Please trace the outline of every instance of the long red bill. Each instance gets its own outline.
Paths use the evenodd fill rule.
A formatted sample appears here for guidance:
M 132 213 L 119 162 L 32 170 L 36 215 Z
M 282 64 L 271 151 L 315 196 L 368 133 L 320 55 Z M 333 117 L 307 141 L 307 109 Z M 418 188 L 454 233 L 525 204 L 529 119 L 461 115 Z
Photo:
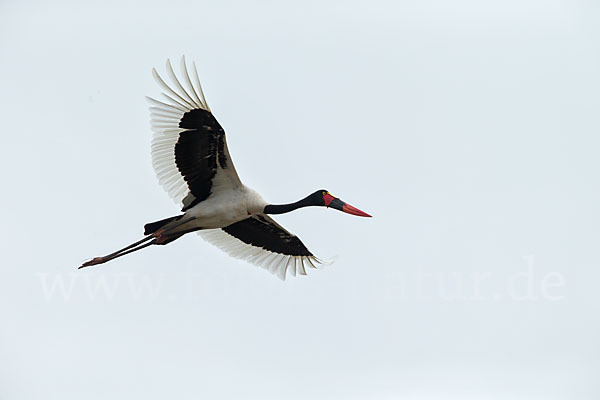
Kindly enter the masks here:
M 372 217 L 372 216 L 350 205 L 346 203 L 342 206 L 342 211 L 350 214 L 365 217 Z

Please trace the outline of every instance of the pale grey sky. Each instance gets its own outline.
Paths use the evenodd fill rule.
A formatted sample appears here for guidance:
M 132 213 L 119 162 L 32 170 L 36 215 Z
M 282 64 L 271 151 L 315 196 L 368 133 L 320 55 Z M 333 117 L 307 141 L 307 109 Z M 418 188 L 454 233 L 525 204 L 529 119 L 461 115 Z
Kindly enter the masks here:
M 597 399 L 600 395 L 599 201 L 600 5 L 593 1 L 546 1 L 256 2 L 42 2 L 3 1 L 0 5 L 1 96 L 3 193 L 0 278 L 0 399 L 165 399 Z M 331 267 L 283 282 L 258 267 L 230 258 L 194 235 L 87 270 L 74 269 L 85 259 L 107 253 L 140 238 L 144 223 L 177 214 L 179 209 L 157 183 L 150 162 L 149 116 L 144 96 L 159 93 L 149 71 L 183 55 L 196 61 L 209 104 L 227 133 L 230 152 L 243 181 L 272 202 L 294 201 L 322 187 L 375 217 L 367 220 L 324 209 L 305 209 L 275 218 L 322 258 L 338 257 Z

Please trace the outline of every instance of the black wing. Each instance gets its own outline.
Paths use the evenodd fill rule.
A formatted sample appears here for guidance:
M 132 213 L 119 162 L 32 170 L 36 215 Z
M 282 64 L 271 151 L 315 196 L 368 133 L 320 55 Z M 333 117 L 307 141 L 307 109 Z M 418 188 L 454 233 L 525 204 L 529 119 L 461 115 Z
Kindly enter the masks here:
M 148 98 L 155 105 L 150 108 L 152 125 L 154 134 L 152 148 L 153 165 L 161 184 L 175 200 L 182 203 L 184 211 L 204 200 L 212 194 L 214 180 L 219 179 L 219 187 L 224 190 L 241 185 L 228 151 L 224 131 L 211 112 L 206 102 L 194 67 L 194 79 L 196 86 L 192 83 L 183 57 L 181 67 L 185 88 L 176 77 L 168 60 L 167 71 L 173 83 L 172 88 L 168 86 L 154 69 L 152 74 L 163 89 L 164 102 Z
M 322 262 L 311 253 L 297 236 L 291 233 L 281 226 L 266 214 L 256 214 L 248 218 L 221 229 L 213 229 L 198 232 L 202 237 L 230 255 L 234 257 L 248 261 L 264 268 L 284 279 L 288 270 L 294 275 L 298 274 L 306 275 L 305 266 L 314 267 Z
M 221 126 L 210 112 L 202 109 L 194 109 L 184 114 L 179 123 L 180 128 L 187 129 L 179 134 L 179 138 L 175 146 L 175 162 L 179 171 L 187 183 L 191 196 L 186 197 L 182 211 L 186 210 L 209 197 L 217 171 L 218 167 L 224 169 L 229 167 L 230 161 L 224 152 L 225 140 L 225 133 Z
M 292 256 L 314 256 L 306 247 L 298 237 L 292 234 L 279 225 L 271 218 L 265 215 L 259 214 L 222 228 L 225 232 L 241 241 L 254 247 L 264 249 L 274 253 Z

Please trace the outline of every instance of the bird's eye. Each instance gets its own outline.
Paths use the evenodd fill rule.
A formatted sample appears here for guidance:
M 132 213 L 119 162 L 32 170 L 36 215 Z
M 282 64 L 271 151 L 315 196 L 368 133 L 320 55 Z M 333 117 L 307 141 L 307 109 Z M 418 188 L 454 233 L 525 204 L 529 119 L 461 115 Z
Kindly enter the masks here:
M 328 193 L 324 191 L 325 192 L 322 192 L 323 197 L 324 196 Z

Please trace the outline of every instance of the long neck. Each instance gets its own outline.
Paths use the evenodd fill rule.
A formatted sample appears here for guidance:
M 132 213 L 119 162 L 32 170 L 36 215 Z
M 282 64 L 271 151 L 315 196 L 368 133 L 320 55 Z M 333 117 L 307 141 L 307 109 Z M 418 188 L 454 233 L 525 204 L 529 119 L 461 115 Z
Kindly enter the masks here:
M 270 205 L 265 206 L 264 211 L 265 214 L 281 214 L 290 212 L 295 210 L 299 208 L 306 207 L 314 205 L 309 202 L 307 198 L 298 201 L 293 203 L 277 205 L 273 205 L 269 204 Z

